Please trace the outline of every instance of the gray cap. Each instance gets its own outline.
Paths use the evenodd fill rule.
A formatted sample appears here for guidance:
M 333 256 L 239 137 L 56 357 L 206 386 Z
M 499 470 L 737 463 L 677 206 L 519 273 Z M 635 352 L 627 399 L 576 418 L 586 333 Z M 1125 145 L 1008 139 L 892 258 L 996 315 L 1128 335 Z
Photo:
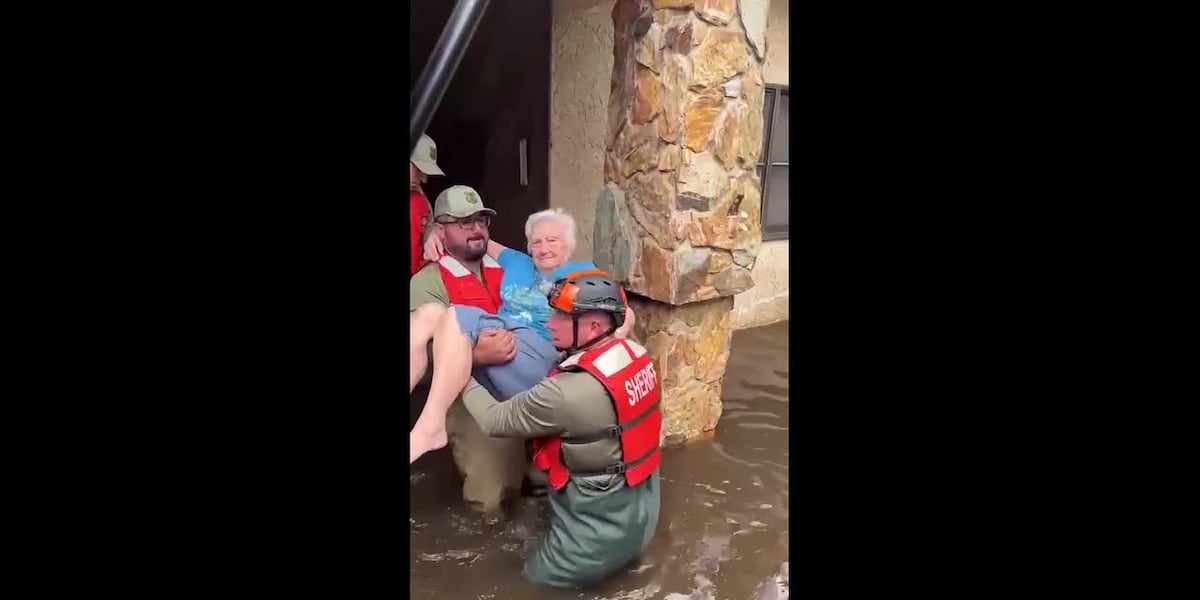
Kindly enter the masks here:
M 482 212 L 492 215 L 496 215 L 496 211 L 486 207 L 477 191 L 469 186 L 461 185 L 455 185 L 444 190 L 437 196 L 433 210 L 433 217 L 449 216 L 457 218 L 464 218 Z
M 409 160 L 417 167 L 417 169 L 422 173 L 428 176 L 433 175 L 437 175 L 444 176 L 444 172 L 439 168 L 436 161 L 437 155 L 436 144 L 429 136 L 422 134 Z

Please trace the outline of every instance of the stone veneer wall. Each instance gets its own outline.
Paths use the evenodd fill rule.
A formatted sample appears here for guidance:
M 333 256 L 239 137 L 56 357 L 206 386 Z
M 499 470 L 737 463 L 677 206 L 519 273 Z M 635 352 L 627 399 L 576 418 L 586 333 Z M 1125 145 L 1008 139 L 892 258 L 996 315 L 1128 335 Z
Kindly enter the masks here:
M 551 206 L 564 208 L 575 216 L 579 224 L 579 242 L 575 256 L 580 260 L 592 260 L 596 197 L 604 183 L 603 171 L 607 114 L 613 59 L 613 24 L 611 15 L 615 0 L 554 0 L 551 90 L 551 155 L 550 174 Z M 788 318 L 788 240 L 764 242 L 751 272 L 754 287 L 736 295 L 732 318 L 733 328 L 760 326 Z M 788 84 L 788 3 L 784 0 L 770 2 L 766 26 L 765 55 L 761 74 L 765 83 Z
M 644 342 L 656 362 L 662 386 L 665 443 L 691 440 L 715 427 L 721 412 L 720 394 L 731 338 L 734 295 L 753 286 L 752 271 L 761 244 L 760 185 L 755 169 L 762 143 L 763 66 L 767 13 L 766 0 L 617 0 L 612 10 L 614 53 L 605 142 L 604 185 L 596 206 L 594 261 L 624 282 L 639 317 L 635 335 Z

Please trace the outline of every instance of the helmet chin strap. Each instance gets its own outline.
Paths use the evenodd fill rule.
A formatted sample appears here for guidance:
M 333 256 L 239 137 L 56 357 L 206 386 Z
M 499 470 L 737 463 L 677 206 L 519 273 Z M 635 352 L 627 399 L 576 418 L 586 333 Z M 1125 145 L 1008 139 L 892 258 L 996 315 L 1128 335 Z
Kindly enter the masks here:
M 570 347 L 563 349 L 559 349 L 569 352 L 586 350 L 602 341 L 611 335 L 616 331 L 617 327 L 611 327 L 603 334 L 597 337 L 587 344 L 581 347 L 579 345 L 579 330 L 578 332 L 579 320 L 578 315 L 572 314 L 572 342 Z

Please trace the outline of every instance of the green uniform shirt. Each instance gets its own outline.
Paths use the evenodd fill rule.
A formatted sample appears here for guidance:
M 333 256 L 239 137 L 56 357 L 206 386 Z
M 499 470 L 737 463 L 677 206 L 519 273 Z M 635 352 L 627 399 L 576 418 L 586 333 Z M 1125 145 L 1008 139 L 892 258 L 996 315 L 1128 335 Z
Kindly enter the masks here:
M 437 263 L 428 263 L 410 278 L 410 312 L 414 311 L 421 305 L 427 303 L 436 303 L 443 306 L 451 306 L 447 288 L 441 274 Z M 472 266 L 460 261 L 463 266 L 472 272 L 481 283 L 485 283 L 482 273 L 482 263 Z
M 499 402 L 472 377 L 464 389 L 463 402 L 484 433 L 494 437 L 508 437 L 528 439 L 551 436 L 583 436 L 595 434 L 617 423 L 616 411 L 603 384 L 587 372 L 563 372 L 552 378 L 544 379 L 533 388 L 504 402 Z M 620 440 L 607 438 L 586 444 L 571 444 L 563 446 L 564 460 L 574 468 L 587 470 L 601 469 L 621 462 Z
M 443 306 L 450 306 L 449 294 L 436 263 L 430 263 L 421 268 L 410 280 L 410 313 L 416 310 L 420 305 L 433 302 Z

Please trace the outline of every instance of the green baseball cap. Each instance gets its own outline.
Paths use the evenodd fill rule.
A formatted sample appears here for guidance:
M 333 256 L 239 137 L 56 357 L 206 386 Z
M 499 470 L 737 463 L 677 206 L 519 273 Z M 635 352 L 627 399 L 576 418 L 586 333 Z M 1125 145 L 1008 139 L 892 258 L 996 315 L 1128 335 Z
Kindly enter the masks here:
M 449 216 L 457 218 L 464 218 L 482 212 L 492 215 L 496 215 L 496 211 L 486 207 L 477 191 L 469 186 L 461 185 L 454 185 L 441 192 L 436 199 L 433 211 L 433 217 Z
M 417 167 L 417 169 L 422 173 L 428 176 L 435 175 L 444 176 L 444 172 L 439 168 L 436 161 L 437 155 L 436 144 L 429 136 L 422 134 L 409 160 Z

